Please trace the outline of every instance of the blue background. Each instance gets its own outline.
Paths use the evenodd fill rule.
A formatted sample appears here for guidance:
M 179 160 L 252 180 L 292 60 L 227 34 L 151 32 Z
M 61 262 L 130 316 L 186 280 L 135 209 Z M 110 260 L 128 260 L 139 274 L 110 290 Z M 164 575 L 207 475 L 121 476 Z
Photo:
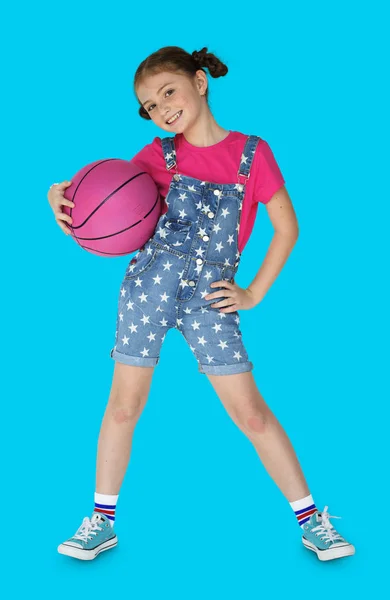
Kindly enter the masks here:
M 2 381 L 3 585 L 9 586 L 9 597 L 69 598 L 124 594 L 131 598 L 156 599 L 287 597 L 340 598 L 371 594 L 381 598 L 386 579 L 389 398 L 388 241 L 388 99 L 384 74 L 387 64 L 384 2 L 352 3 L 266 2 L 187 4 L 66 2 L 26 4 L 3 10 L 2 68 L 3 202 Z M 93 507 L 97 437 L 109 393 L 114 363 L 109 355 L 114 339 L 118 291 L 128 258 L 105 259 L 83 251 L 57 227 L 46 197 L 50 183 L 70 179 L 84 164 L 106 157 L 130 158 L 162 131 L 139 117 L 132 88 L 134 71 L 145 57 L 164 45 L 178 45 L 190 52 L 206 46 L 229 66 L 228 76 L 215 80 L 209 77 L 211 110 L 220 126 L 260 136 L 269 142 L 283 174 L 298 217 L 301 235 L 283 270 L 263 301 L 250 311 L 241 311 L 241 326 L 259 390 L 287 432 L 295 448 L 317 505 L 342 518 L 333 523 L 357 548 L 355 557 L 323 563 L 302 547 L 298 525 L 288 503 L 263 468 L 252 445 L 233 424 L 179 332 L 170 333 L 165 340 L 148 402 L 135 431 L 131 460 L 119 498 L 117 516 L 118 547 L 87 564 L 57 554 L 57 545 L 73 533 Z M 273 231 L 264 206 L 259 206 L 255 229 L 244 251 L 237 282 L 242 288 L 250 284 L 264 259 Z

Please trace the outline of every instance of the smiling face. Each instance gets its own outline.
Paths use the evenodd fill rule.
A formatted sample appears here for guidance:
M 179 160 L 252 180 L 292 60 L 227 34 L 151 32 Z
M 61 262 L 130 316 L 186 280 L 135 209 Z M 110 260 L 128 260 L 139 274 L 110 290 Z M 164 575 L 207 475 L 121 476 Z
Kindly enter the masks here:
M 203 97 L 207 88 L 207 78 L 203 70 L 198 70 L 192 81 L 186 74 L 163 72 L 153 75 L 145 76 L 138 85 L 136 91 L 139 100 L 155 124 L 165 131 L 172 131 L 176 134 L 182 133 L 194 124 L 206 104 Z M 170 124 L 166 122 L 171 119 L 179 113 L 179 117 Z

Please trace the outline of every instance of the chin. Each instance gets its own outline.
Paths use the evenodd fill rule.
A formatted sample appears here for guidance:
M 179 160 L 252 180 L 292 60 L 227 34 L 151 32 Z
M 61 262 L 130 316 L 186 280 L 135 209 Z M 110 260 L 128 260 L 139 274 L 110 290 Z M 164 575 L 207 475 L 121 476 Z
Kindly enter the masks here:
M 183 129 L 185 129 L 185 125 L 183 128 L 182 124 L 181 124 L 176 127 L 171 127 L 167 128 L 166 129 L 164 125 L 164 130 L 174 134 L 181 133 L 182 133 Z

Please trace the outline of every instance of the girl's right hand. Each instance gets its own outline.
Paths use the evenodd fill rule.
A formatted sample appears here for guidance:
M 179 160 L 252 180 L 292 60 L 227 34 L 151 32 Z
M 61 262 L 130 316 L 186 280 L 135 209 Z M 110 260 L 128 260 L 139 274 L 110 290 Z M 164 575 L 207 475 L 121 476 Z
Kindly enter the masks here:
M 76 205 L 71 201 L 67 200 L 64 196 L 64 192 L 66 188 L 70 186 L 72 182 L 65 181 L 61 183 L 54 184 L 50 188 L 47 195 L 49 203 L 54 213 L 55 217 L 57 223 L 60 227 L 67 235 L 71 234 L 71 230 L 65 225 L 64 221 L 72 225 L 72 218 L 62 211 L 62 206 L 67 206 L 72 208 Z

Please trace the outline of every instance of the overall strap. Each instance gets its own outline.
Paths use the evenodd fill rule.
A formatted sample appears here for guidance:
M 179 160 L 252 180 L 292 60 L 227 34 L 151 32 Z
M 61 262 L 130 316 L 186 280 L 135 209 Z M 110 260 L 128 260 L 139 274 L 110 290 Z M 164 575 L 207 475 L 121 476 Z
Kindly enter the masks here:
M 172 169 L 176 164 L 176 154 L 174 142 L 174 137 L 166 137 L 161 140 L 163 153 L 166 166 L 167 170 Z
M 239 178 L 244 177 L 246 178 L 245 185 L 250 176 L 250 171 L 253 161 L 255 151 L 258 144 L 261 138 L 258 136 L 250 135 L 247 140 L 241 158 L 239 169 L 237 175 L 239 183 L 242 183 Z

